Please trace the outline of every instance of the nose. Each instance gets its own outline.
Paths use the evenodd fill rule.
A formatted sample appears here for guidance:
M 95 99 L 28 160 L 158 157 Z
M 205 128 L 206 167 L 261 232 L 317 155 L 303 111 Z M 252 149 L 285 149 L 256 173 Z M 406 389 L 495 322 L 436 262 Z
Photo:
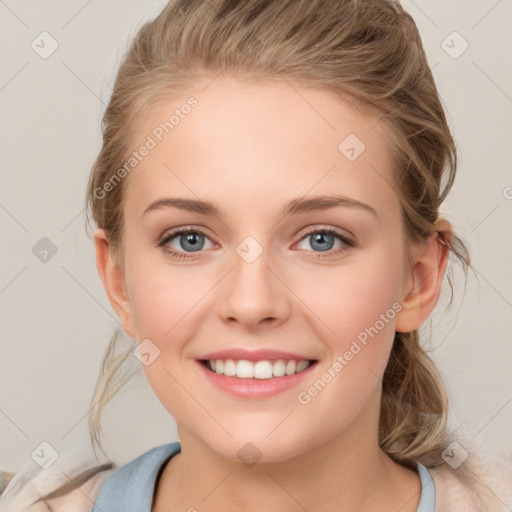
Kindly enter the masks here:
M 250 262 L 237 253 L 233 259 L 233 268 L 226 277 L 220 290 L 221 296 L 218 302 L 219 314 L 223 321 L 227 323 L 237 324 L 241 327 L 252 331 L 264 328 L 276 327 L 286 322 L 289 318 L 291 307 L 290 299 L 291 291 L 284 285 L 285 280 L 274 267 L 268 252 L 264 250 L 254 261 Z

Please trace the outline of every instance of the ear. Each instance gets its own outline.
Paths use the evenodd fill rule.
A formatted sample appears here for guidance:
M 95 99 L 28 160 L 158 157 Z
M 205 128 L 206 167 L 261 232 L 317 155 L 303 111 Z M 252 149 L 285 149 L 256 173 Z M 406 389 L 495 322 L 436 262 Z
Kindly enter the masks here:
M 96 254 L 96 265 L 108 298 L 112 306 L 122 323 L 126 334 L 129 338 L 134 338 L 134 332 L 132 316 L 130 304 L 126 289 L 123 271 L 120 265 L 113 260 L 108 239 L 103 229 L 96 229 L 94 235 L 94 242 Z
M 395 331 L 405 333 L 418 329 L 426 320 L 434 308 L 438 300 L 444 275 L 448 261 L 450 247 L 438 236 L 438 232 L 442 232 L 444 237 L 449 240 L 452 234 L 451 225 L 444 219 L 440 219 L 435 223 L 436 231 L 428 239 L 414 246 L 412 250 L 413 264 L 410 275 L 405 284 L 401 303 L 402 309 L 396 317 Z

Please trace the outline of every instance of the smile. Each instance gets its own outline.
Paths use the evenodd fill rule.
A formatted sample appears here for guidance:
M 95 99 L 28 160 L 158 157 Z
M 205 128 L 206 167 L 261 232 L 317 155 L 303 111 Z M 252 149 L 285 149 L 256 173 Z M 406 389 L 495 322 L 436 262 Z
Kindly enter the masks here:
M 314 361 L 304 360 L 297 361 L 280 359 L 273 361 L 268 360 L 252 361 L 241 359 L 242 360 L 226 359 L 213 359 L 201 361 L 204 366 L 211 371 L 221 375 L 243 379 L 270 379 L 274 377 L 281 377 L 293 375 L 301 372 L 307 369 Z
M 282 359 L 270 360 L 266 359 L 250 361 L 245 359 L 197 359 L 196 364 L 205 381 L 208 388 L 211 384 L 215 388 L 229 395 L 246 399 L 266 399 L 297 387 L 312 373 L 318 364 L 319 360 L 304 360 Z

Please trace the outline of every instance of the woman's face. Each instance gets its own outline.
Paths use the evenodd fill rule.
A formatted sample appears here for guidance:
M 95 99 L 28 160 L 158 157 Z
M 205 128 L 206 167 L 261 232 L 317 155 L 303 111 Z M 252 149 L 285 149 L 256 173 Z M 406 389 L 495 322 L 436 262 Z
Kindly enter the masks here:
M 128 335 L 140 342 L 144 371 L 157 397 L 177 422 L 181 433 L 188 433 L 219 454 L 232 460 L 251 449 L 265 460 L 284 460 L 352 429 L 376 439 L 382 376 L 390 353 L 402 300 L 411 288 L 405 267 L 400 204 L 393 190 L 391 155 L 383 124 L 327 92 L 280 83 L 250 83 L 231 78 L 217 78 L 205 89 L 198 88 L 160 105 L 141 123 L 135 146 L 140 160 L 126 178 L 124 213 L 124 281 L 126 302 L 117 307 Z M 220 375 L 206 367 L 209 359 L 219 359 L 229 375 Z M 301 361 L 313 361 L 303 372 L 293 373 L 307 364 Z M 167 204 L 151 207 L 155 201 L 168 200 Z M 188 234 L 174 233 L 178 228 L 192 231 Z

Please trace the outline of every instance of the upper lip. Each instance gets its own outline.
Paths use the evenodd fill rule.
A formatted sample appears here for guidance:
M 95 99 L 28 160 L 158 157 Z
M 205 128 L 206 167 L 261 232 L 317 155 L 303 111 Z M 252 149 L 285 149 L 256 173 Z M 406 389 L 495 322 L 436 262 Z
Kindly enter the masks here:
M 312 360 L 314 359 L 305 356 L 290 352 L 274 350 L 275 349 L 265 349 L 249 350 L 241 348 L 232 348 L 208 353 L 196 358 L 200 360 L 215 360 L 219 359 L 223 360 L 228 359 L 254 361 L 283 359 L 286 360 L 294 360 L 298 361 L 305 360 Z

